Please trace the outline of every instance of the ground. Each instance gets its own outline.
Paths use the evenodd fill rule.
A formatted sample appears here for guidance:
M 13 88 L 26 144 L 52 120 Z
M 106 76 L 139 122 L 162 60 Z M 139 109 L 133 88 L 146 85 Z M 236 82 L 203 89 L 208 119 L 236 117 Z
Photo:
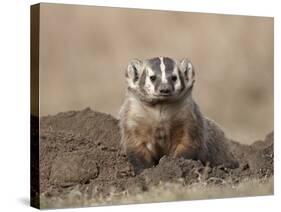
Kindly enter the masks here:
M 40 118 L 40 143 L 39 147 L 40 163 L 40 208 L 47 208 L 76 207 L 86 206 L 120 204 L 165 201 L 231 197 L 265 195 L 273 194 L 273 132 L 268 134 L 263 140 L 257 141 L 250 145 L 244 145 L 233 140 L 230 144 L 230 149 L 239 161 L 239 169 L 229 169 L 222 166 L 214 167 L 204 166 L 200 161 L 188 160 L 181 158 L 174 159 L 164 156 L 157 166 L 145 170 L 139 175 L 135 175 L 125 155 L 121 153 L 119 148 L 120 136 L 117 120 L 112 116 L 86 108 L 85 110 L 64 112 L 53 116 L 45 116 Z

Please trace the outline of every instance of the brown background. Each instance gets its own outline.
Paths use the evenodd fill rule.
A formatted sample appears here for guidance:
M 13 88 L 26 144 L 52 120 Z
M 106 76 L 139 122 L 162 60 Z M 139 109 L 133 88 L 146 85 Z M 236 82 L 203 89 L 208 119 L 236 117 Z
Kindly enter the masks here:
M 248 143 L 253 140 L 263 138 L 265 134 L 273 129 L 273 18 L 237 16 L 181 12 L 174 12 L 83 6 L 78 6 L 54 4 L 41 4 L 40 47 L 40 115 L 55 114 L 62 111 L 83 109 L 87 107 L 116 116 L 124 98 L 125 90 L 124 71 L 130 59 L 135 58 L 148 58 L 156 56 L 167 56 L 179 59 L 186 57 L 191 58 L 196 70 L 196 82 L 193 96 L 205 114 L 219 123 L 225 130 L 229 137 Z

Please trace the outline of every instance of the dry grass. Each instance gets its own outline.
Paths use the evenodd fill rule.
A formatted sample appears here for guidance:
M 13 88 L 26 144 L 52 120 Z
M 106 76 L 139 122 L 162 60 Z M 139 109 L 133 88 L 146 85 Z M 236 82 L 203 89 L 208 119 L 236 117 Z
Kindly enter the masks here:
M 41 208 L 55 208 L 76 207 L 97 206 L 106 205 L 129 204 L 145 203 L 174 201 L 193 200 L 238 197 L 254 196 L 269 195 L 273 195 L 273 177 L 270 178 L 262 180 L 254 179 L 246 179 L 235 185 L 231 183 L 224 182 L 223 185 L 208 185 L 204 182 L 194 184 L 187 186 L 183 186 L 181 182 L 177 183 L 161 183 L 157 186 L 151 187 L 148 191 L 142 192 L 130 192 L 126 190 L 120 193 L 112 192 L 108 197 L 104 198 L 103 197 L 95 198 L 90 197 L 80 192 L 76 187 L 69 194 L 62 197 L 47 197 L 44 195 L 41 196 Z

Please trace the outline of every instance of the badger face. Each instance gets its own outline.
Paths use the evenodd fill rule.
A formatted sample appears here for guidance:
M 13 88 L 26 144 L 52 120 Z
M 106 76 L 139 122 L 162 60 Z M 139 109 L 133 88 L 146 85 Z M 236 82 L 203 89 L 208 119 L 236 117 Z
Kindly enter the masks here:
M 132 60 L 128 66 L 126 73 L 126 77 L 129 90 L 136 95 L 143 101 L 156 103 L 166 101 L 174 101 L 180 98 L 191 90 L 193 86 L 194 80 L 194 71 L 192 65 L 189 60 L 185 59 L 180 62 L 167 57 L 154 57 L 156 58 L 148 59 L 143 61 L 137 60 Z

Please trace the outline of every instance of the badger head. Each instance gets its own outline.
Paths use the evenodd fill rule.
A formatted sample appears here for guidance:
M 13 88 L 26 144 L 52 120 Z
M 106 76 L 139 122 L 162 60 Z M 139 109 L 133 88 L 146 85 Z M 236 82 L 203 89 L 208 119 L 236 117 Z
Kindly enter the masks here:
M 127 68 L 126 73 L 126 78 L 129 91 L 138 97 L 139 99 L 148 103 L 169 102 L 176 101 L 190 94 L 195 80 L 194 77 L 195 76 L 193 67 L 191 63 L 188 59 L 184 59 L 179 62 L 170 58 L 166 57 L 154 57 L 156 58 L 148 59 L 143 61 L 135 59 L 130 62 Z

